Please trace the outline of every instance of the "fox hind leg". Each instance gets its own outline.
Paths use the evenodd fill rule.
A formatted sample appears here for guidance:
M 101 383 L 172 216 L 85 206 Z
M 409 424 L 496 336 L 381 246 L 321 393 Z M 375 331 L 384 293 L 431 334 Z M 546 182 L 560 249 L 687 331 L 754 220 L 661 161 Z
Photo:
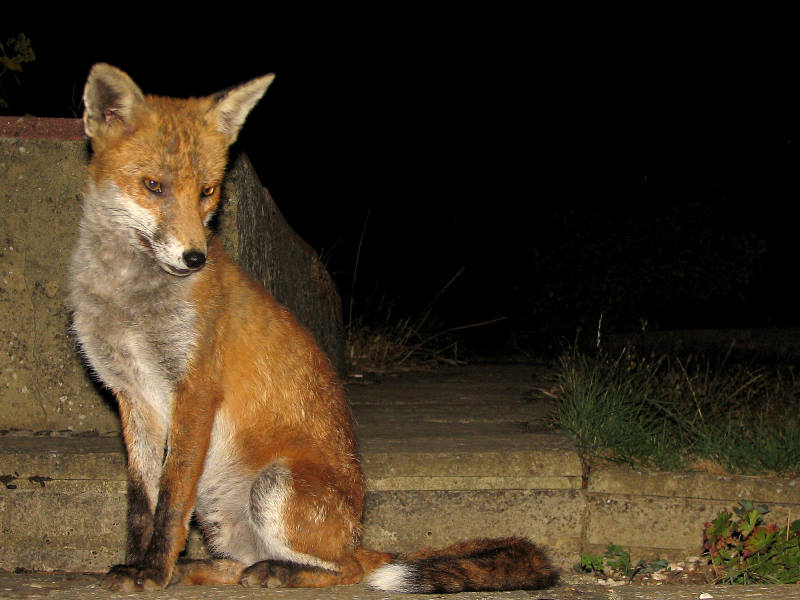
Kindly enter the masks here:
M 394 558 L 391 554 L 364 549 L 359 547 L 352 555 L 339 562 L 337 571 L 285 561 L 271 560 L 262 561 L 252 565 L 243 571 L 240 583 L 248 587 L 300 587 L 315 588 L 351 584 L 361 581 L 365 573 L 385 565 Z
M 251 487 L 249 502 L 250 520 L 261 545 L 261 555 L 264 559 L 250 566 L 243 572 L 241 584 L 251 586 L 276 587 L 322 587 L 358 582 L 363 576 L 363 569 L 354 554 L 360 514 L 348 497 L 334 484 L 335 476 L 331 470 L 320 465 L 298 461 L 291 462 L 281 459 L 265 466 Z
M 288 587 L 317 588 L 356 583 L 363 578 L 363 570 L 355 558 L 351 556 L 338 563 L 336 570 L 302 564 L 290 561 L 276 560 L 266 560 L 258 562 L 245 569 L 239 582 L 246 587 Z
M 170 584 L 181 583 L 187 585 L 222 585 L 239 583 L 243 572 L 246 568 L 246 564 L 230 559 L 179 559 L 175 566 Z

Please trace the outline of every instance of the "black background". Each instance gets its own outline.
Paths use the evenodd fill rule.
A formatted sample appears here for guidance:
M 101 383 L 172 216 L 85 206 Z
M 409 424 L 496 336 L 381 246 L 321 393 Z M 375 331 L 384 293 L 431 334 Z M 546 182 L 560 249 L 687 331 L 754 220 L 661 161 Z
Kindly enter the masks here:
M 473 346 L 540 345 L 609 314 L 608 328 L 629 329 L 646 319 L 654 327 L 796 326 L 797 189 L 797 43 L 786 15 L 740 15 L 736 22 L 691 13 L 526 15 L 498 10 L 432 14 L 398 6 L 396 10 L 320 14 L 312 8 L 300 19 L 239 15 L 238 22 L 200 22 L 194 27 L 163 14 L 128 16 L 93 15 L 55 31 L 25 20 L 3 19 L 0 42 L 22 30 L 31 40 L 37 58 L 17 76 L 1 78 L 13 114 L 80 116 L 82 87 L 91 64 L 103 60 L 126 70 L 146 93 L 181 96 L 204 95 L 271 71 L 278 77 L 248 121 L 239 141 L 291 225 L 321 253 L 341 290 L 346 311 L 364 319 L 389 320 L 420 312 L 458 271 L 464 271 L 437 300 L 433 326 L 448 327 L 506 316 L 472 341 Z M 742 239 L 753 245 L 743 260 L 735 258 Z M 719 292 L 696 294 L 705 284 Z

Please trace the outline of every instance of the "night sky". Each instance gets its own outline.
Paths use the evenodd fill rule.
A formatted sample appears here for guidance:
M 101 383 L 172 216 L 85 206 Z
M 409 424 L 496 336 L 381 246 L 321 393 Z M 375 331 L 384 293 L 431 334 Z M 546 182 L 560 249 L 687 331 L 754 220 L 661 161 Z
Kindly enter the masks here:
M 597 318 L 607 300 L 642 298 L 620 306 L 620 329 L 643 317 L 662 327 L 800 325 L 794 316 L 797 243 L 797 45 L 776 14 L 772 23 L 656 19 L 650 14 L 623 26 L 610 14 L 606 21 L 501 14 L 395 15 L 387 13 L 318 17 L 313 25 L 265 19 L 246 30 L 194 28 L 175 34 L 170 24 L 144 18 L 128 29 L 99 35 L 79 26 L 62 33 L 3 22 L 0 41 L 22 30 L 30 37 L 37 58 L 20 76 L 21 86 L 5 75 L 2 81 L 13 110 L 44 116 L 79 116 L 81 91 L 90 65 L 102 59 L 127 71 L 146 93 L 183 96 L 207 94 L 270 71 L 278 78 L 250 118 L 239 141 L 291 225 L 324 257 L 348 305 L 358 245 L 363 233 L 354 304 L 357 314 L 378 316 L 392 300 L 394 317 L 420 311 L 460 268 L 464 271 L 440 299 L 442 327 L 507 316 L 498 332 L 555 335 Z M 747 272 L 722 292 L 688 299 L 658 292 L 674 276 L 688 287 L 709 277 L 678 260 L 667 274 L 658 270 L 687 243 L 664 233 L 677 222 L 675 235 L 703 241 L 696 251 L 732 256 L 728 246 L 714 247 L 716 238 L 748 239 Z M 546 293 L 570 315 L 552 318 L 538 300 Z M 591 279 L 585 289 L 593 303 L 561 301 Z M 630 289 L 609 289 L 610 271 Z M 562 331 L 541 329 L 541 323 L 562 319 Z M 645 238 L 607 248 L 614 240 L 628 240 L 630 230 Z M 627 264 L 631 256 L 652 258 L 645 266 Z M 734 259 L 719 269 L 745 269 Z M 570 291 L 557 284 L 573 278 Z

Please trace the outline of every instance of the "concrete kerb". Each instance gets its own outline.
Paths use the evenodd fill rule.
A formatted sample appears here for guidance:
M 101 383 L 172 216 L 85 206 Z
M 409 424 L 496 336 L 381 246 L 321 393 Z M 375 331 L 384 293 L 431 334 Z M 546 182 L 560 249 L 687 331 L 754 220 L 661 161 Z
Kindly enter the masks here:
M 679 560 L 699 549 L 703 524 L 712 520 L 720 511 L 731 511 L 740 501 L 749 500 L 768 505 L 770 512 L 765 519 L 783 526 L 800 515 L 800 481 L 787 478 L 723 475 L 707 473 L 671 473 L 640 471 L 618 467 L 604 467 L 591 472 L 587 482 L 586 499 L 588 506 L 588 518 L 582 547 L 584 552 L 600 553 L 610 541 L 628 549 L 634 558 L 652 559 L 656 557 Z

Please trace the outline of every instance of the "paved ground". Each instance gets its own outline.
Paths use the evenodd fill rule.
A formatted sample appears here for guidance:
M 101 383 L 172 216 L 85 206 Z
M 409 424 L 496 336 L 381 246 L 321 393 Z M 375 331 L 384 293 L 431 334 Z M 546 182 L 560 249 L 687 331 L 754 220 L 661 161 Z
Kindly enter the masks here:
M 481 435 L 494 432 L 504 434 L 543 432 L 547 429 L 546 419 L 551 406 L 541 395 L 533 396 L 536 386 L 548 386 L 547 369 L 544 365 L 498 364 L 483 364 L 466 367 L 444 368 L 429 372 L 404 373 L 348 379 L 347 392 L 357 421 L 359 437 L 365 444 L 382 437 L 396 437 L 400 431 L 405 436 L 412 428 L 415 437 L 448 437 L 453 435 L 477 433 Z
M 99 578 L 93 575 L 73 574 L 13 574 L 0 572 L 0 599 L 92 600 L 135 597 L 170 600 L 198 599 L 219 600 L 252 600 L 268 598 L 287 600 L 381 600 L 392 598 L 446 598 L 454 600 L 524 600 L 701 600 L 795 600 L 800 597 L 800 586 L 678 586 L 646 587 L 631 585 L 608 587 L 578 581 L 564 583 L 548 590 L 492 593 L 468 593 L 449 595 L 411 595 L 390 594 L 369 590 L 365 585 L 345 586 L 321 590 L 274 590 L 250 589 L 234 586 L 206 587 L 174 586 L 162 591 L 140 595 L 116 594 L 106 591 L 99 586 Z

